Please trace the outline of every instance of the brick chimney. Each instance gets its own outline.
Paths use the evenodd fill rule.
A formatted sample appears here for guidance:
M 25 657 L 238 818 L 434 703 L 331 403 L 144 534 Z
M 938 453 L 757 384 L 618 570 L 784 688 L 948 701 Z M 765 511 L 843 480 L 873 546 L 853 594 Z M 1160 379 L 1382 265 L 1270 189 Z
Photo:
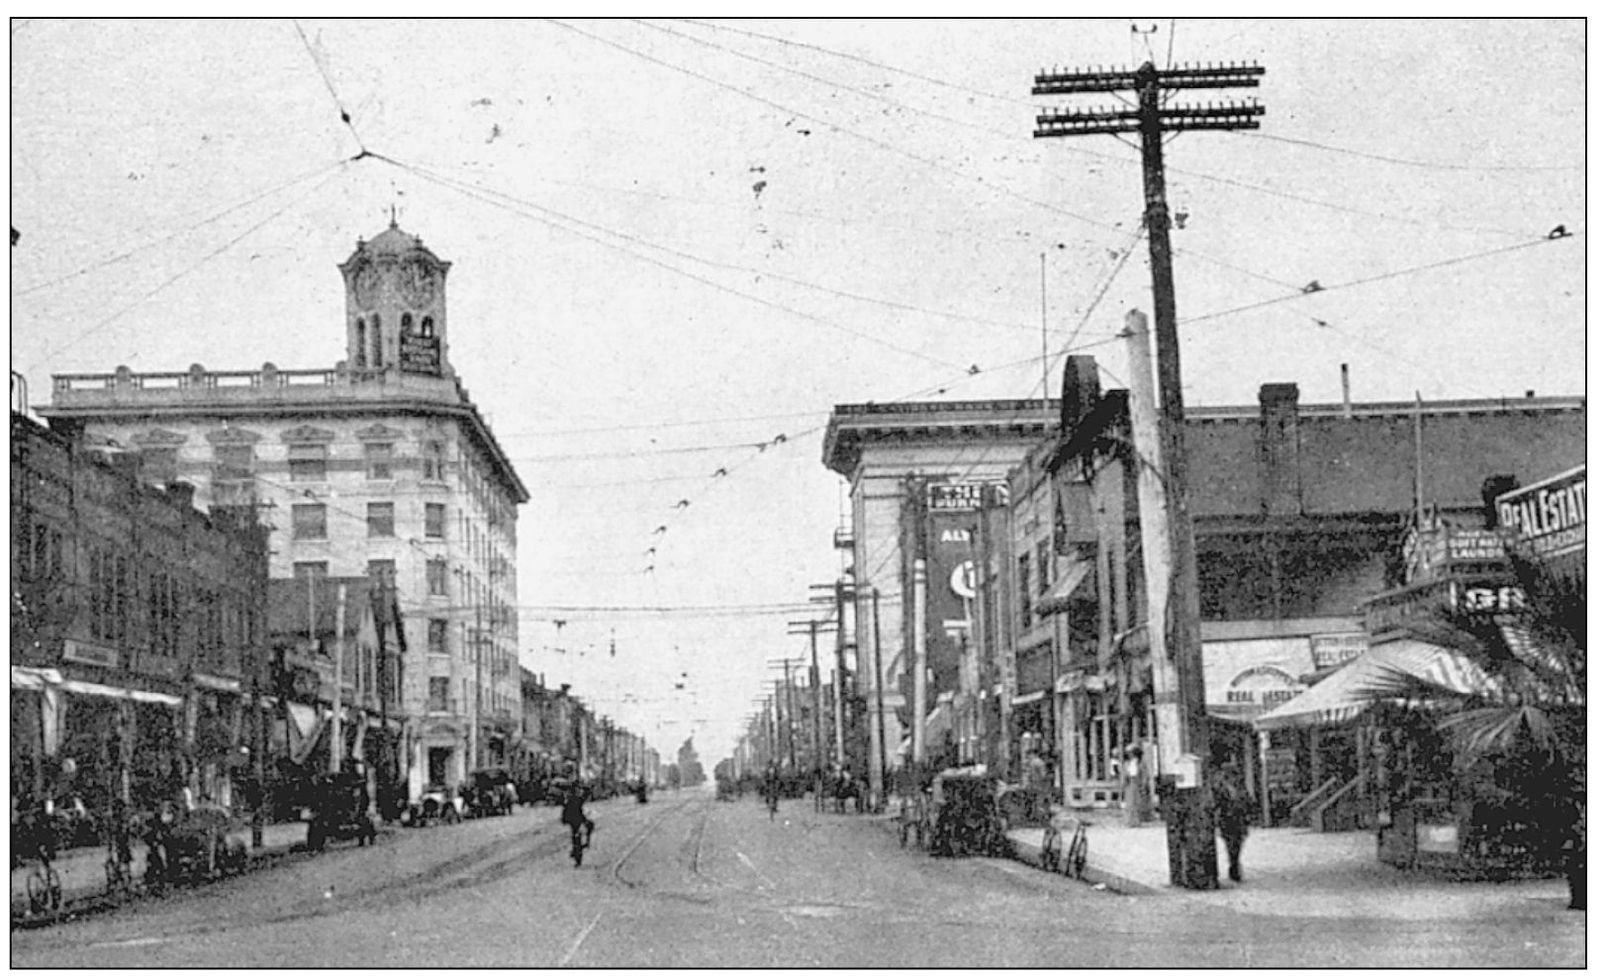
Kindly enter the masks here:
M 1261 386 L 1259 396 L 1261 407 L 1259 449 L 1260 480 L 1263 513 L 1267 515 L 1291 515 L 1300 513 L 1302 509 L 1299 464 L 1298 404 L 1299 395 L 1298 386 L 1292 383 L 1268 383 Z
M 1067 357 L 1063 372 L 1060 429 L 1063 435 L 1071 432 L 1083 416 L 1101 399 L 1101 389 L 1097 362 L 1092 355 L 1072 355 Z

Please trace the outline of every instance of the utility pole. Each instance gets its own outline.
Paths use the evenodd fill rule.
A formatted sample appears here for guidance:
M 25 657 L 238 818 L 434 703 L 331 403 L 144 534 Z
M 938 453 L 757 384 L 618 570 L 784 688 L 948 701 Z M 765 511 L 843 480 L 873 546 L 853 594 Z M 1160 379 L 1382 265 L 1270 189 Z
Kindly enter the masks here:
M 1171 883 L 1194 889 L 1217 887 L 1216 850 L 1208 779 L 1209 735 L 1205 711 L 1199 625 L 1199 599 L 1193 528 L 1187 505 L 1187 474 L 1180 362 L 1169 236 L 1171 221 L 1166 202 L 1162 139 L 1166 132 L 1255 129 L 1265 108 L 1257 104 L 1161 105 L 1161 91 L 1257 87 L 1264 68 L 1254 65 L 1205 66 L 1159 69 L 1147 61 L 1136 70 L 1038 74 L 1032 91 L 1034 95 L 1136 91 L 1138 109 L 1057 111 L 1038 115 L 1036 138 L 1138 132 L 1141 142 L 1145 211 L 1155 309 L 1155 343 L 1158 368 L 1160 448 L 1172 562 L 1165 641 L 1158 653 L 1171 659 L 1178 679 L 1177 700 L 1181 718 L 1177 772 L 1163 782 L 1172 798 L 1167 819 Z
M 342 691 L 345 636 L 345 620 L 347 593 L 345 582 L 340 582 L 337 587 L 337 606 L 335 612 L 333 711 L 330 730 L 331 736 L 329 771 L 338 774 L 341 769 L 341 759 L 343 747 L 342 734 Z
M 883 669 L 880 624 L 880 608 L 881 598 L 879 589 L 872 587 L 872 608 L 874 667 L 875 672 L 874 683 L 876 702 L 875 724 L 872 728 L 872 743 L 871 786 L 873 799 L 879 813 L 885 799 L 884 775 L 885 769 L 885 706 L 883 692 Z
M 927 678 L 927 621 L 927 520 L 924 482 L 911 479 L 907 485 L 911 496 L 913 556 L 912 583 L 912 700 L 910 711 L 912 724 L 911 751 L 912 765 L 918 772 L 926 762 L 925 739 Z
M 824 702 L 819 670 L 817 640 L 823 623 L 817 620 L 788 622 L 789 635 L 808 635 L 810 640 L 811 661 L 810 680 L 813 703 L 812 733 L 813 761 L 813 779 L 817 809 L 822 807 L 822 772 L 824 751 L 823 714 Z
M 833 686 L 835 732 L 835 762 L 841 769 L 845 764 L 844 721 L 845 697 L 845 647 L 846 624 L 844 618 L 844 607 L 847 590 L 841 580 L 835 583 L 836 615 L 835 674 Z

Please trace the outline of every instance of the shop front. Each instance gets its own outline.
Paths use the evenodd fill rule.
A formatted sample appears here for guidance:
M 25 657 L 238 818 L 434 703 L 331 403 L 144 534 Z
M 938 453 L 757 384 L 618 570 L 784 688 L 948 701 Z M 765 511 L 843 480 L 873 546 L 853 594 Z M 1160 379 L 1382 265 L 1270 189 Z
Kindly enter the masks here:
M 1562 784 L 1562 774 L 1549 771 L 1544 757 L 1474 756 L 1457 751 L 1442 724 L 1466 697 L 1499 693 L 1499 683 L 1457 651 L 1409 638 L 1393 638 L 1380 643 L 1294 700 L 1258 719 L 1256 727 L 1268 732 L 1298 728 L 1355 745 L 1357 774 L 1354 793 L 1367 825 L 1377 829 L 1379 860 L 1401 868 L 1434 870 L 1469 876 L 1502 876 L 1539 870 L 1559 860 L 1563 830 L 1568 824 L 1559 801 L 1527 789 L 1535 785 Z M 1381 699 L 1374 692 L 1388 685 L 1399 686 L 1402 676 L 1414 679 L 1413 697 Z

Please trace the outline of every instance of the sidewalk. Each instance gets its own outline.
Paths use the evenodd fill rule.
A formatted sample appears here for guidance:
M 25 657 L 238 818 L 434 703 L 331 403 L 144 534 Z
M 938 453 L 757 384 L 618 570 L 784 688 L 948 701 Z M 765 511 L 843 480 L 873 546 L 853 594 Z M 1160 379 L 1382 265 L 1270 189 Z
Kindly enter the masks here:
M 1084 878 L 1118 893 L 1137 895 L 1189 894 L 1191 900 L 1254 913 L 1294 917 L 1349 917 L 1423 919 L 1465 918 L 1491 914 L 1563 914 L 1567 901 L 1567 885 L 1562 879 L 1491 882 L 1456 882 L 1396 869 L 1377 860 L 1375 836 L 1370 830 L 1322 834 L 1305 828 L 1253 829 L 1242 854 L 1245 881 L 1237 885 L 1226 879 L 1226 854 L 1218 840 L 1221 887 L 1214 891 L 1191 891 L 1170 885 L 1165 825 L 1156 821 L 1136 828 L 1122 825 L 1119 814 L 1087 816 L 1088 860 Z M 1042 828 L 1020 828 L 1008 832 L 1018 859 L 1037 866 L 1044 834 Z M 1062 846 L 1070 843 L 1070 828 L 1062 828 Z
M 62 906 L 64 910 L 104 896 L 106 888 L 105 861 L 108 853 L 103 846 L 77 848 L 60 852 L 53 864 L 62 884 Z M 264 827 L 262 850 L 250 851 L 251 829 L 247 826 L 231 831 L 230 839 L 244 845 L 253 861 L 262 854 L 284 852 L 306 841 L 306 822 L 273 823 Z M 26 886 L 27 878 L 37 864 L 31 861 L 11 870 L 10 907 L 13 920 L 24 917 L 28 909 Z M 143 880 L 146 850 L 144 843 L 136 842 L 133 847 L 132 873 L 136 882 Z

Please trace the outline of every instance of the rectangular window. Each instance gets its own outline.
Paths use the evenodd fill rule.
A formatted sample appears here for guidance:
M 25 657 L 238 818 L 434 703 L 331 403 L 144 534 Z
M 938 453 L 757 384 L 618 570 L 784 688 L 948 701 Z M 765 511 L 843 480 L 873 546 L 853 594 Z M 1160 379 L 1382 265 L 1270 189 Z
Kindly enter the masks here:
M 289 459 L 290 477 L 292 481 L 307 482 L 322 482 L 327 480 L 328 446 L 320 444 L 292 444 L 289 448 Z
M 426 441 L 422 448 L 422 479 L 430 481 L 445 481 L 445 448 L 444 443 L 437 441 Z
M 447 564 L 445 560 L 433 559 L 426 562 L 427 584 L 428 594 L 432 596 L 447 596 Z
M 248 480 L 252 478 L 254 458 L 253 446 L 247 445 L 221 445 L 214 448 L 214 478 L 220 481 L 231 481 Z
M 222 445 L 214 447 L 213 491 L 213 501 L 215 505 L 236 506 L 246 506 L 255 503 L 253 472 L 254 452 L 252 445 Z
M 428 624 L 428 651 L 432 653 L 443 654 L 447 652 L 446 643 L 448 624 L 447 620 L 441 619 L 429 619 Z
M 367 478 L 371 480 L 393 480 L 393 456 L 394 446 L 390 443 L 367 443 L 364 447 Z
M 294 579 L 313 578 L 322 579 L 328 576 L 328 562 L 294 562 L 293 567 L 293 575 Z
M 1032 557 L 1030 553 L 1019 555 L 1018 560 L 1018 571 L 1017 590 L 1019 597 L 1019 606 L 1020 622 L 1023 627 L 1030 627 L 1032 620 L 1032 593 L 1031 585 Z
M 1052 583 L 1053 575 L 1052 560 L 1049 540 L 1040 540 L 1037 545 L 1038 581 L 1038 586 L 1037 590 L 1040 595 L 1048 592 Z
M 429 681 L 429 688 L 427 710 L 434 712 L 446 712 L 450 710 L 450 678 L 443 676 L 430 676 Z
M 372 502 L 367 504 L 367 517 L 368 537 L 373 538 L 395 537 L 395 523 L 394 504 L 390 502 Z
M 446 510 L 445 503 L 425 503 L 425 537 L 441 539 L 445 538 Z
M 292 504 L 292 537 L 297 540 L 327 540 L 327 514 L 325 504 Z
M 139 452 L 140 478 L 146 482 L 164 485 L 177 480 L 178 470 L 178 449 L 169 447 L 167 448 L 146 448 Z

